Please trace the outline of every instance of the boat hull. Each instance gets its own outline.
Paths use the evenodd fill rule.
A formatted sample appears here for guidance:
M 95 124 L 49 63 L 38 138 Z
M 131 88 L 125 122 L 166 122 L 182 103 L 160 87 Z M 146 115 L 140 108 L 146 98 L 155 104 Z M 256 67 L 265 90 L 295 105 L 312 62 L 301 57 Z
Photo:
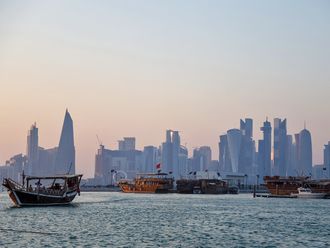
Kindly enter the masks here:
M 63 205 L 70 204 L 77 194 L 77 192 L 76 191 L 68 193 L 64 196 L 60 196 L 46 195 L 40 194 L 21 191 L 15 190 L 11 190 L 13 191 L 9 191 L 9 195 L 12 200 L 16 206 L 42 206 Z

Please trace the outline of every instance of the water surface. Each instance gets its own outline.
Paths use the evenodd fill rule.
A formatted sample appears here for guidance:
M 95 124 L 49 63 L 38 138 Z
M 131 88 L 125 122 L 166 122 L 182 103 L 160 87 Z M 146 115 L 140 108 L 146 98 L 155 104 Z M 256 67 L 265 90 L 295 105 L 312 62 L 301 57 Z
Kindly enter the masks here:
M 75 246 L 90 247 L 257 247 L 330 247 L 330 200 L 282 199 L 259 198 L 253 199 L 251 194 L 231 195 L 190 195 L 168 194 L 155 195 L 141 194 L 128 194 L 113 192 L 104 192 L 100 193 L 86 192 L 77 197 L 70 206 L 58 207 L 14 208 L 6 193 L 0 193 L 0 246 L 11 247 L 36 247 L 40 246 L 57 247 Z

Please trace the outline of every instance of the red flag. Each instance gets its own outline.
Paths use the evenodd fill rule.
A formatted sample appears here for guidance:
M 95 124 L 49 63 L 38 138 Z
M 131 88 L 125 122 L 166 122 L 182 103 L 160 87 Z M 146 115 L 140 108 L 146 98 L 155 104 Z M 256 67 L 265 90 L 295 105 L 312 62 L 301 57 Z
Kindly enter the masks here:
M 159 162 L 156 166 L 156 169 L 160 169 L 161 168 L 161 164 Z

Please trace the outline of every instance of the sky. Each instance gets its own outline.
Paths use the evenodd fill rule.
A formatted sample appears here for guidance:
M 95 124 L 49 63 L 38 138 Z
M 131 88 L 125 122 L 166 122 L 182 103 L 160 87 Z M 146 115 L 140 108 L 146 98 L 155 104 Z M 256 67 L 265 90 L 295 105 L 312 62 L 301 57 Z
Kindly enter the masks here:
M 39 129 L 39 143 L 43 148 L 57 147 L 66 107 L 74 120 L 77 171 L 84 173 L 87 178 L 93 176 L 95 154 L 98 147 L 97 134 L 106 148 L 117 149 L 117 140 L 131 135 L 137 138 L 137 148 L 142 150 L 145 145 L 159 146 L 165 139 L 165 129 L 180 130 L 182 144 L 187 146 L 191 153 L 193 148 L 205 145 L 211 146 L 213 159 L 217 159 L 219 136 L 231 128 L 238 128 L 240 118 L 254 118 L 254 139 L 261 139 L 260 127 L 267 116 L 272 122 L 275 117 L 288 118 L 288 133 L 293 134 L 304 128 L 304 120 L 312 135 L 314 165 L 323 162 L 323 147 L 330 139 L 330 113 L 329 109 L 330 73 L 330 1 L 281 0 L 273 1 L 217 0 L 155 1 L 151 0 L 85 1 L 32 1 L 0 0 L 0 165 L 13 155 L 26 152 L 26 138 L 28 129 L 35 121 Z

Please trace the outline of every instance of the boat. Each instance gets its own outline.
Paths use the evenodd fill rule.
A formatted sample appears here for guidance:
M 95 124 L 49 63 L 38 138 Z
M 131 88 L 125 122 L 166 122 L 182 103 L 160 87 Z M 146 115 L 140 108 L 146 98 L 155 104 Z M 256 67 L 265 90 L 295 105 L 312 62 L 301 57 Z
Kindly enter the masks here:
M 305 198 L 316 199 L 320 199 L 325 198 L 326 194 L 327 193 L 314 193 L 310 188 L 304 187 L 300 187 L 297 189 L 298 193 L 297 194 L 293 193 L 291 193 L 291 197 L 292 196 L 299 198 Z
M 20 207 L 27 206 L 41 206 L 62 205 L 69 204 L 75 197 L 78 193 L 80 196 L 80 187 L 79 187 L 82 176 L 81 174 L 77 175 L 63 175 L 42 177 L 32 176 L 23 177 L 23 185 L 9 178 L 4 178 L 2 185 L 7 189 L 10 198 L 16 206 Z M 25 182 L 25 178 L 26 180 L 26 185 Z
M 173 190 L 174 179 L 166 173 L 144 173 L 142 174 L 137 174 L 136 178 L 133 180 L 129 180 L 125 179 L 119 181 L 118 185 L 123 193 L 168 193 Z
M 278 196 L 291 196 L 291 194 L 298 194 L 298 188 L 302 187 L 304 188 L 308 188 L 314 193 L 324 193 L 326 198 L 330 198 L 330 179 L 326 179 L 314 180 L 309 177 L 293 177 L 289 176 L 289 177 L 274 176 L 270 177 L 271 176 L 265 176 L 264 179 L 265 185 L 270 193 L 271 195 Z
M 181 179 L 176 181 L 177 187 L 177 191 L 178 193 L 189 194 L 223 194 L 232 193 L 231 187 L 228 187 L 228 186 L 227 182 L 219 179 Z M 238 194 L 237 190 L 235 193 Z

